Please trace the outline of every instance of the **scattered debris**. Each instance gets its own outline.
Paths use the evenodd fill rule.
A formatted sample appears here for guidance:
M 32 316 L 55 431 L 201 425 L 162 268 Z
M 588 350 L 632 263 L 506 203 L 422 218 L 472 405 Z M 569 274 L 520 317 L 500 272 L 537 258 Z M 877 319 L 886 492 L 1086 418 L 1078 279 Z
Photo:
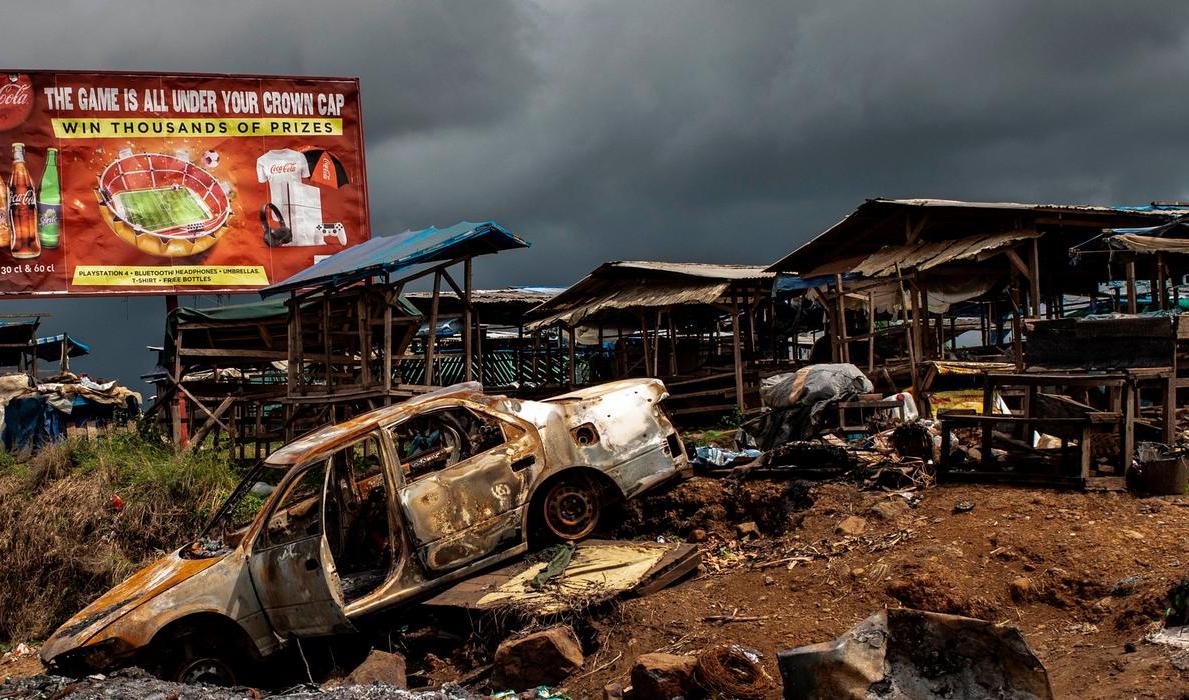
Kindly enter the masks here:
M 890 609 L 876 613 L 834 641 L 783 651 L 778 657 L 786 698 L 856 699 L 958 697 L 974 699 L 1008 698 L 1050 700 L 1054 697 L 1044 667 L 1015 628 L 1000 627 L 984 620 L 906 609 Z
M 720 644 L 703 651 L 697 656 L 696 681 L 712 698 L 732 698 L 740 700 L 758 700 L 767 696 L 776 684 L 760 664 L 761 656 L 758 651 L 735 644 Z

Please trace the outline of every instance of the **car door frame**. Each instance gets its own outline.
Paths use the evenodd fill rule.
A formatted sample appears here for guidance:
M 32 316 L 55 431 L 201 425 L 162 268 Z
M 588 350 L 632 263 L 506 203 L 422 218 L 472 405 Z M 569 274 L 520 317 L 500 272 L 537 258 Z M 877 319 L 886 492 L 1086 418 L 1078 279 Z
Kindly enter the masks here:
M 329 449 L 293 467 L 278 486 L 275 495 L 267 505 L 247 552 L 249 574 L 259 602 L 273 630 L 281 636 L 312 637 L 355 632 L 355 628 L 346 615 L 336 568 L 327 537 L 326 516 L 326 500 L 333 472 L 331 460 L 336 453 L 372 436 L 376 437 L 380 446 L 387 482 L 392 472 L 390 454 L 383 432 L 376 430 Z M 323 463 L 323 475 L 319 506 L 319 533 L 282 544 L 268 544 L 269 521 L 304 474 L 319 463 Z M 260 559 L 266 556 L 275 556 L 271 567 Z M 298 579 L 307 584 L 316 581 L 321 583 L 313 587 L 297 585 Z M 307 543 L 317 537 L 316 551 Z M 313 600 L 301 600 L 302 596 L 309 598 L 311 593 L 318 597 Z M 311 571 L 320 571 L 322 576 L 314 577 Z M 306 542 L 305 548 L 296 546 Z
M 396 500 L 404 524 L 408 529 L 406 535 L 428 577 L 435 578 L 504 552 L 500 545 L 507 542 L 513 547 L 524 544 L 524 510 L 538 474 L 545 466 L 545 452 L 536 426 L 520 417 L 463 399 L 447 398 L 422 407 L 415 413 L 383 426 L 386 438 L 392 442 L 394 472 L 401 483 Z M 459 409 L 495 419 L 504 427 L 504 440 L 500 444 L 446 467 L 411 480 L 406 477 L 391 430 L 410 419 L 450 409 Z M 410 491 L 413 486 L 431 481 L 441 486 L 440 491 L 450 494 L 449 505 L 458 506 L 464 499 L 452 488 L 467 480 L 464 471 L 476 468 L 474 460 L 491 458 L 498 450 L 507 450 L 514 441 L 523 441 L 523 445 L 505 459 L 506 473 L 496 475 L 498 479 L 519 481 L 519 488 L 496 479 L 488 486 L 494 500 L 500 500 L 498 488 L 508 486 L 507 506 L 480 521 L 430 539 L 426 521 L 437 515 L 438 524 L 450 521 L 440 516 L 441 503 L 425 502 L 416 506 L 412 501 L 419 495 Z M 449 558 L 437 556 L 444 547 L 433 547 L 445 540 L 458 544 L 462 555 Z M 521 432 L 521 436 L 509 437 L 507 429 L 509 425 Z M 441 477 L 448 472 L 457 472 L 445 483 Z M 487 469 L 488 476 L 501 470 Z

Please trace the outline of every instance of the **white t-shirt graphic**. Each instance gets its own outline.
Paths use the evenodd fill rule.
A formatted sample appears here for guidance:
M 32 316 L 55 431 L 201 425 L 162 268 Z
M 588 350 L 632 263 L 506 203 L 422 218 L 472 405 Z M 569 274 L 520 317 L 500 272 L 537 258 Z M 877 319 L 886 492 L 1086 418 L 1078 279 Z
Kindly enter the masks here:
M 303 184 L 302 179 L 310 176 L 308 161 L 303 153 L 290 149 L 268 151 L 257 159 L 257 178 L 259 183 L 269 183 L 270 201 L 278 207 L 294 235 L 294 239 L 289 245 L 317 245 L 315 226 L 321 223 L 320 199 L 317 192 L 311 197 L 307 189 L 315 189 Z
M 270 150 L 258 158 L 256 164 L 258 183 L 269 183 L 270 193 L 270 201 L 283 211 L 288 222 L 289 185 L 299 183 L 304 178 L 310 176 L 308 162 L 303 154 L 292 149 Z

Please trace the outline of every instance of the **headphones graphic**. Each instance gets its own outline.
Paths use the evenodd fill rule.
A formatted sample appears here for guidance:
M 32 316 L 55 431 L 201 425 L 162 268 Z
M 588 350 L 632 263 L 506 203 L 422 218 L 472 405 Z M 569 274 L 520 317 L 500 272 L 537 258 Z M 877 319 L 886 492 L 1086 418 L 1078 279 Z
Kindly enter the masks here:
M 260 219 L 263 232 L 263 239 L 268 247 L 277 247 L 291 242 L 293 238 L 292 231 L 286 223 L 280 209 L 274 204 L 270 202 L 262 206 L 260 212 Z M 273 217 L 280 224 L 273 229 L 272 222 Z

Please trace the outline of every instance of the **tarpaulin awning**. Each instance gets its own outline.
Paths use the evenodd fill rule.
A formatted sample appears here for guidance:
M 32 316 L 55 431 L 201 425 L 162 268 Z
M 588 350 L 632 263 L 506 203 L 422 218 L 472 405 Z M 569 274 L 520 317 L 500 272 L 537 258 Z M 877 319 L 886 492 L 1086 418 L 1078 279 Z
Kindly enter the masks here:
M 77 357 L 89 354 L 91 350 L 89 346 L 67 334 L 63 333 L 57 335 L 37 338 L 35 342 L 35 351 L 38 358 L 49 361 L 61 359 L 63 345 L 65 345 L 67 357 Z
M 329 257 L 281 282 L 262 289 L 259 294 L 265 298 L 287 292 L 330 284 L 340 285 L 418 265 L 527 247 L 531 244 L 492 221 L 478 223 L 464 222 L 442 229 L 432 227 L 418 231 L 410 231 L 394 236 L 374 238 Z

